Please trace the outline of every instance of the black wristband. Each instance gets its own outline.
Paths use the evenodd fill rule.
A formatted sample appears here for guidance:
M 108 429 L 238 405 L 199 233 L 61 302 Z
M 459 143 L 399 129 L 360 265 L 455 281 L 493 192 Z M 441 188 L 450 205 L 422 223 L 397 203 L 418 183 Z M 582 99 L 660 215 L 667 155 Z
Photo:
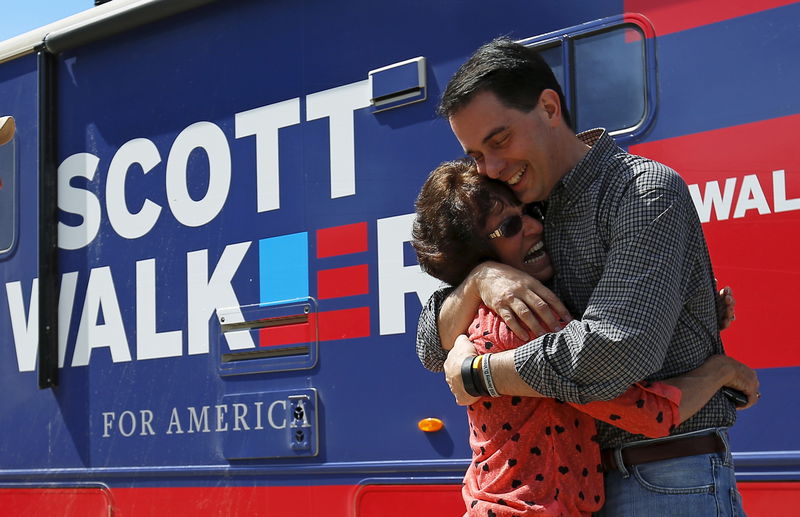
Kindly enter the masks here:
M 475 387 L 476 392 L 478 392 L 479 396 L 491 396 L 486 386 L 481 369 L 482 368 L 472 368 L 473 383 Z M 487 357 L 483 356 L 483 361 L 485 361 Z M 477 360 L 477 357 L 474 359 Z M 473 363 L 474 366 L 474 360 Z
M 476 387 L 474 381 L 472 364 L 476 357 L 472 355 L 471 357 L 465 358 L 461 366 L 461 376 L 465 391 L 470 395 L 474 397 L 478 397 L 481 396 Z

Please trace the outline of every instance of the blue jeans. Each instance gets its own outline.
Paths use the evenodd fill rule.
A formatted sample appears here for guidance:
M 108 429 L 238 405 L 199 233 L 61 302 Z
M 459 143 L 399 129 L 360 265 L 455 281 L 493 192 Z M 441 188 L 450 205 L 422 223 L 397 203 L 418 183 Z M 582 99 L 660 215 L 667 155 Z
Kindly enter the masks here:
M 606 502 L 597 517 L 740 517 L 745 515 L 741 503 L 741 499 L 736 484 L 726 429 L 715 429 L 680 435 L 718 433 L 726 445 L 726 452 L 690 456 L 636 465 L 621 471 L 608 472 L 605 476 Z M 670 439 L 647 440 L 654 442 Z

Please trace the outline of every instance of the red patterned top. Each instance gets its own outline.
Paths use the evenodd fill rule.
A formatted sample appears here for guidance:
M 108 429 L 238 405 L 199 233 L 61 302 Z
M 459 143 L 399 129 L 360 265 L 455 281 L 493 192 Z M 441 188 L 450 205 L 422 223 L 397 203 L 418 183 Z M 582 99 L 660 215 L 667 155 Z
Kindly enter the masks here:
M 468 407 L 470 438 L 473 460 L 465 476 L 462 492 L 467 508 L 466 516 L 474 517 L 551 516 L 588 516 L 601 508 L 604 502 L 603 480 L 594 419 L 602 420 L 623 429 L 651 437 L 665 437 L 679 421 L 680 389 L 657 382 L 647 385 L 637 383 L 618 398 L 611 401 L 598 401 L 583 405 L 562 402 L 554 399 L 504 396 L 496 398 L 485 397 Z M 481 306 L 477 316 L 470 327 L 470 338 L 480 353 L 496 352 L 515 348 L 525 343 L 512 333 L 501 319 L 485 306 Z

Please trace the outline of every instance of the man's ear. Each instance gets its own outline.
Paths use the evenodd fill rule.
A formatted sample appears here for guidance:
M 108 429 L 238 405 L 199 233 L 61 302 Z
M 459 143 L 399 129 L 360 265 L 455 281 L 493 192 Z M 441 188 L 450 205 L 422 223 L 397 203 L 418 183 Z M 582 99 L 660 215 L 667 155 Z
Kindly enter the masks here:
M 557 92 L 551 89 L 544 89 L 540 95 L 539 102 L 542 106 L 547 117 L 550 120 L 556 121 L 562 119 L 560 98 Z

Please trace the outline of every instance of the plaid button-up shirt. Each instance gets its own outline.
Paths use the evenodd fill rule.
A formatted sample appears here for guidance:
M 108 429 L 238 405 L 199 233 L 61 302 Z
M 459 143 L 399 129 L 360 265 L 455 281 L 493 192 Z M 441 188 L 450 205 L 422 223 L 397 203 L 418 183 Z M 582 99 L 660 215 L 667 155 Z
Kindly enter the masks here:
M 674 171 L 660 163 L 623 152 L 603 130 L 592 130 L 577 135 L 592 149 L 555 187 L 546 204 L 544 239 L 556 272 L 550 287 L 577 319 L 560 332 L 546 334 L 515 350 L 516 371 L 530 386 L 547 396 L 573 402 L 611 399 L 623 393 L 634 381 L 667 379 L 699 366 L 711 355 L 724 353 L 718 329 L 714 276 L 701 226 L 685 182 Z M 449 289 L 441 289 L 433 295 L 421 313 L 417 339 L 417 353 L 427 369 L 441 371 L 446 355 L 439 340 L 435 319 Z M 732 426 L 737 415 L 734 406 L 719 392 L 697 414 L 676 428 L 674 434 L 712 427 Z M 644 437 L 598 422 L 600 447 L 609 448 Z

